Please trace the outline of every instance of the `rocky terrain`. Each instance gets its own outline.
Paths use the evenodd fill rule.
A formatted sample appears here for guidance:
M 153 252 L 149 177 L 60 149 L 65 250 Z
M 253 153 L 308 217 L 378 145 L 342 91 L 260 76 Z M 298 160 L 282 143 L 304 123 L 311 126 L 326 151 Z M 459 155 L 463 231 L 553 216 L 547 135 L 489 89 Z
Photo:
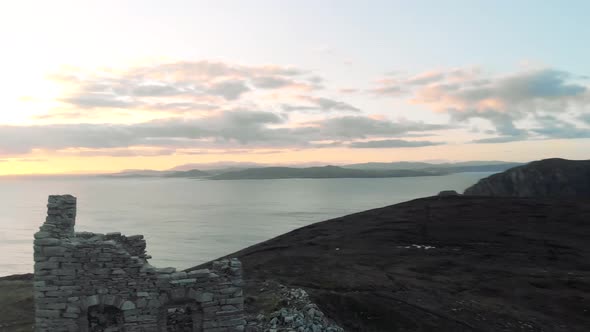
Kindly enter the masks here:
M 526 165 L 516 167 L 502 173 L 496 174 L 481 180 L 476 184 L 465 190 L 465 194 L 469 195 L 492 196 L 533 197 L 590 197 L 590 160 L 583 160 L 579 161 L 560 159 L 555 158 L 532 162 Z
M 244 331 L 248 332 L 344 332 L 344 330 L 336 324 L 321 311 L 317 304 L 313 303 L 305 290 L 289 288 L 272 281 L 266 281 L 259 285 L 261 288 L 255 290 L 251 289 L 249 293 L 254 296 L 249 296 L 250 302 L 246 309 L 247 313 L 246 319 L 248 323 Z

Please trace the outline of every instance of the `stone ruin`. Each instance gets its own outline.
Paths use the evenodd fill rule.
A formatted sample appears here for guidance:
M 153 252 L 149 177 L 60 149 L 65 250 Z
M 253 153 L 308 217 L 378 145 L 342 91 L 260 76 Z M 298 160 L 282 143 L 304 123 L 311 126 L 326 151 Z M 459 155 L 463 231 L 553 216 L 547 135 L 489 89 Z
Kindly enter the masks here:
M 155 268 L 146 261 L 150 258 L 146 253 L 146 242 L 142 235 L 125 236 L 118 233 L 98 234 L 86 232 L 74 232 L 76 212 L 76 198 L 69 195 L 49 196 L 47 219 L 35 235 L 34 246 L 35 273 L 34 278 L 35 316 L 35 331 L 130 332 L 198 331 L 215 332 L 243 331 L 246 323 L 244 319 L 241 263 L 236 259 L 224 259 L 213 263 L 210 269 L 202 269 L 189 272 L 178 272 L 173 268 Z

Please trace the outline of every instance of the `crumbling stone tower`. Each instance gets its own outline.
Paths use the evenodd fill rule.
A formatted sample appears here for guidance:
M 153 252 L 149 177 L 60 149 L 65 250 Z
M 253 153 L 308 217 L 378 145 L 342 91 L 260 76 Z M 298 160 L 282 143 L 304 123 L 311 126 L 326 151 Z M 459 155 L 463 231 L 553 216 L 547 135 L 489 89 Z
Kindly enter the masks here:
M 47 220 L 35 235 L 34 246 L 35 273 L 34 280 L 35 308 L 35 331 L 130 332 L 138 331 L 147 332 L 179 331 L 218 332 L 244 331 L 244 324 L 241 263 L 236 259 L 215 261 L 210 268 L 186 272 L 178 272 L 173 268 L 156 268 L 147 263 L 146 243 L 142 235 L 125 236 L 118 233 L 98 234 L 86 232 L 76 233 L 74 229 L 76 216 L 76 198 L 69 195 L 49 197 Z

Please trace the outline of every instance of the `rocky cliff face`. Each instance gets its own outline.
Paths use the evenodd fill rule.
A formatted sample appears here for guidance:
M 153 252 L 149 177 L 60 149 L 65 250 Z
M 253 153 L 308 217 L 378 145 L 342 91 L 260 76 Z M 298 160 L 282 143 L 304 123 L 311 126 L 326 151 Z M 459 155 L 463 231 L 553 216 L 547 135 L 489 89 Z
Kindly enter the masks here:
M 470 187 L 465 190 L 465 195 L 492 196 L 531 197 L 590 197 L 590 160 L 577 161 L 561 159 L 548 159 L 532 162 L 526 165 L 513 168 L 501 173 L 495 174 L 481 180 L 476 184 Z

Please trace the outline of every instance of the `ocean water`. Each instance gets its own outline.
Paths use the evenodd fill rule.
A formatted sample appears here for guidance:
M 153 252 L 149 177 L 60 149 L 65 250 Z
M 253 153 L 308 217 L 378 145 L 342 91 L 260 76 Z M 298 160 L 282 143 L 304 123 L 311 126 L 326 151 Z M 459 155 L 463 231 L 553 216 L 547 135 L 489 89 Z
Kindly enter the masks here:
M 460 173 L 446 176 L 374 179 L 305 179 L 221 181 L 153 178 L 129 179 L 82 178 L 70 179 L 0 179 L 0 276 L 33 271 L 32 247 L 33 235 L 45 219 L 47 196 L 51 194 L 72 194 L 78 197 L 76 230 L 105 233 L 118 231 L 127 235 L 142 234 L 146 237 L 148 254 L 154 256 L 150 264 L 161 267 L 187 268 L 219 257 L 306 225 L 328 219 L 421 197 L 433 195 L 444 189 L 453 189 L 462 192 L 465 188 L 492 173 Z

